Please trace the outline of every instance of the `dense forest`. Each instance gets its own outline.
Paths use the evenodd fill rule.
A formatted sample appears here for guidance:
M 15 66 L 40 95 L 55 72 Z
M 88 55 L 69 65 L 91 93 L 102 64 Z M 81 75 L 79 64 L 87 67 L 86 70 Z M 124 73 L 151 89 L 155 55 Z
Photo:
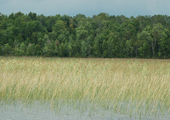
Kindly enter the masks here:
M 66 15 L 62 16 L 58 14 L 54 16 L 44 16 L 43 14 L 39 15 L 31 12 L 28 14 L 19 13 L 12 13 L 8 16 L 0 13 L 0 55 L 23 56 L 46 56 L 69 57 L 89 57 L 112 58 L 170 58 L 170 16 L 165 15 L 143 16 L 131 17 L 129 18 L 122 15 L 120 16 L 111 16 L 106 13 L 101 13 L 92 17 L 86 17 L 85 15 L 79 14 L 73 17 Z

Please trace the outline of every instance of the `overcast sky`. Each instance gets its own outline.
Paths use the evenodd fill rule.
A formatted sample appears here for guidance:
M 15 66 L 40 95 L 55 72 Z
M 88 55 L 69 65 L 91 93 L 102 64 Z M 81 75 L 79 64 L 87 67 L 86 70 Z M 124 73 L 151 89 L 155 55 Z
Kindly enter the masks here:
M 23 13 L 27 14 L 30 12 L 34 12 L 38 14 L 38 15 L 43 14 L 47 16 L 59 14 L 63 15 L 65 14 L 70 16 L 74 16 L 77 14 L 83 14 L 87 16 L 91 16 L 96 15 L 102 12 L 107 13 L 110 15 L 124 15 L 128 17 L 133 16 L 135 17 L 139 15 L 151 15 L 151 16 L 155 14 L 168 15 L 169 17 L 170 13 L 170 0 L 0 0 L 0 12 L 3 14 L 7 15 L 21 11 Z

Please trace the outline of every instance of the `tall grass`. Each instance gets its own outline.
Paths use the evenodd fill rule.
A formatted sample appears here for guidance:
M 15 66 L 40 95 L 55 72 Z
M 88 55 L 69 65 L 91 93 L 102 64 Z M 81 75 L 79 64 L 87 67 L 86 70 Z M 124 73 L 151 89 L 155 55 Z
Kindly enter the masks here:
M 23 103 L 33 103 L 37 101 L 45 102 L 49 102 L 52 109 L 56 110 L 60 108 L 64 105 L 72 106 L 78 109 L 84 110 L 89 109 L 94 112 L 103 109 L 110 110 L 114 113 L 122 113 L 129 114 L 131 117 L 135 114 L 142 116 L 143 115 L 150 115 L 167 112 L 170 113 L 170 61 L 149 60 L 121 59 L 95 59 L 53 58 L 0 58 L 0 101 L 4 103 L 19 101 Z

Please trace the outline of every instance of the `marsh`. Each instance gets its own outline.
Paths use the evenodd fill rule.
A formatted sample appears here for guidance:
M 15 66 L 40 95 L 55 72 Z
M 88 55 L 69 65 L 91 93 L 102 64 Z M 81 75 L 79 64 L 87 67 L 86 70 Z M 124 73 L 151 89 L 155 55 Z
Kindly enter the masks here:
M 40 102 L 39 109 L 44 103 L 48 102 L 49 111 L 46 111 L 50 114 L 56 111 L 58 113 L 62 112 L 62 109 L 66 111 L 68 110 L 63 108 L 69 108 L 84 114 L 88 113 L 88 116 L 95 115 L 104 116 L 104 114 L 111 119 L 115 115 L 122 115 L 127 117 L 141 119 L 147 117 L 159 118 L 161 115 L 163 119 L 169 118 L 170 110 L 170 61 L 156 60 L 128 59 L 105 59 L 61 58 L 45 58 L 23 57 L 19 58 L 15 57 L 9 57 L 5 58 L 3 56 L 0 60 L 0 98 L 1 106 L 9 106 L 7 112 L 18 112 L 13 109 L 13 105 L 19 101 L 21 105 L 25 105 L 23 112 L 30 107 L 34 112 L 34 102 Z M 2 109 L 1 113 L 3 113 L 7 110 Z M 75 114 L 68 113 L 70 116 Z M 39 112 L 44 111 L 41 108 Z M 20 107 L 18 104 L 15 108 Z M 67 111 L 71 112 L 71 109 Z

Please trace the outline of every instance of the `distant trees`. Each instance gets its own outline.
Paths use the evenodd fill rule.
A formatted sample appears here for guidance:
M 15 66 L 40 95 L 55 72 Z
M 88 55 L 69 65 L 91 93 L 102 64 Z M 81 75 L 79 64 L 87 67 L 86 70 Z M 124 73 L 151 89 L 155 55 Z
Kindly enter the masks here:
M 70 57 L 96 57 L 113 58 L 117 57 L 126 58 L 131 58 L 135 57 L 142 58 L 170 58 L 170 17 L 165 15 L 144 16 L 132 17 L 128 18 L 122 15 L 120 16 L 110 16 L 106 13 L 101 13 L 92 17 L 86 17 L 85 15 L 79 14 L 73 17 L 65 15 L 61 16 L 61 15 L 50 16 L 38 15 L 35 13 L 30 12 L 27 16 L 19 11 L 18 13 L 12 13 L 8 16 L 0 13 L 0 55 L 30 56 L 47 56 Z

